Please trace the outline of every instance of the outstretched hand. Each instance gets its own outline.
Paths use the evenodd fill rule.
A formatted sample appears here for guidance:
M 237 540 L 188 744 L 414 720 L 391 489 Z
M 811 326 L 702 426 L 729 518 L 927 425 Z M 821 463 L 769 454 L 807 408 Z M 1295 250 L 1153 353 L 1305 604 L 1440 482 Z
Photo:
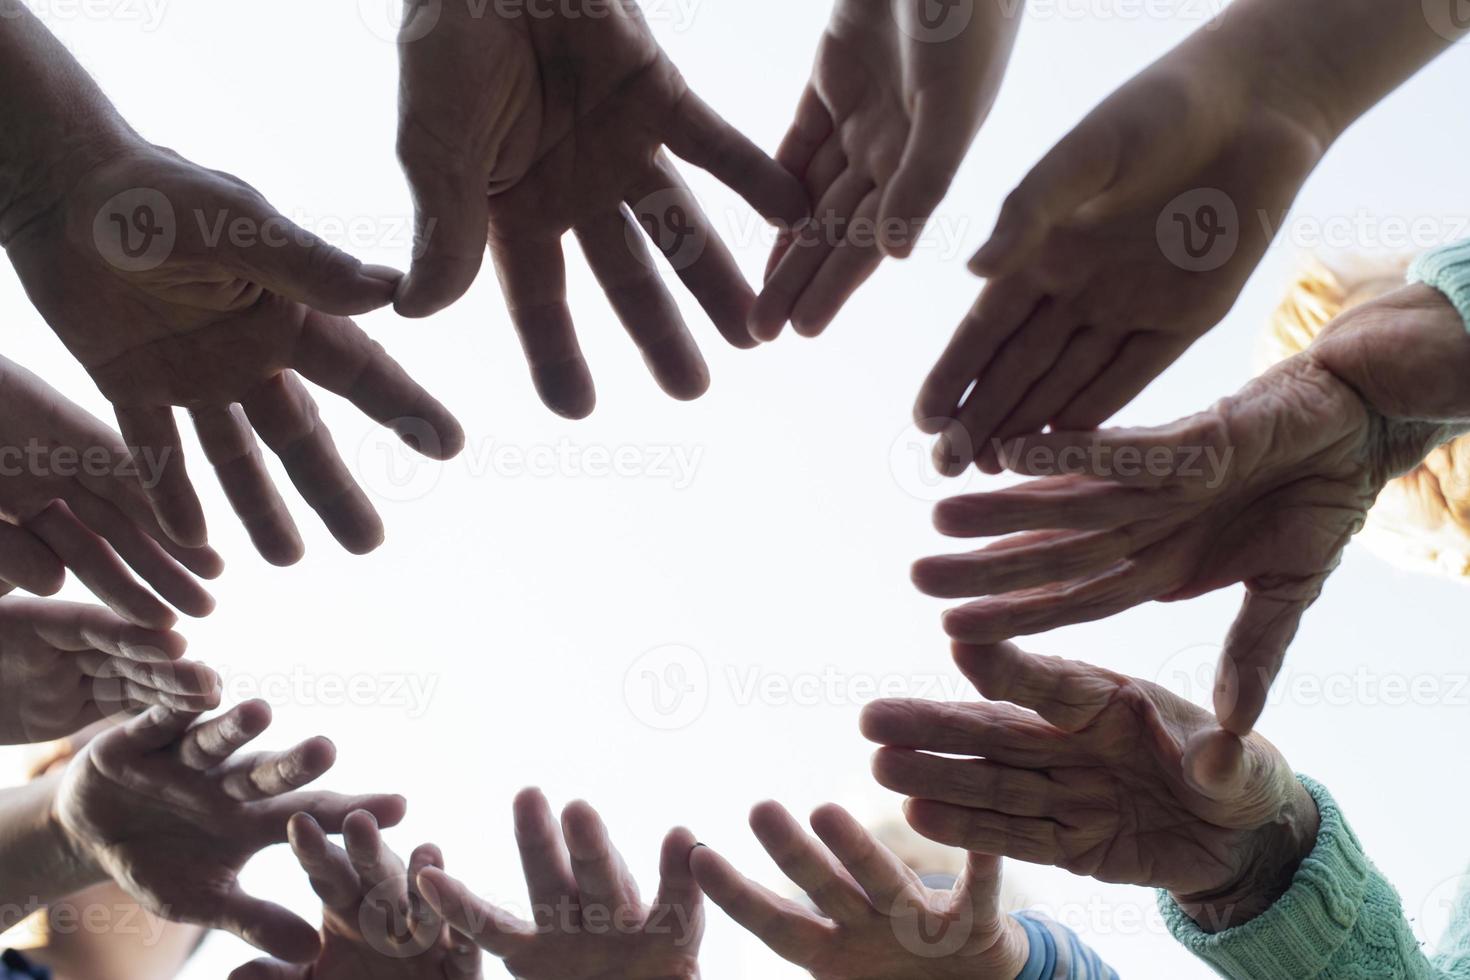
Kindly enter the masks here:
M 766 803 L 753 810 L 750 824 L 764 847 L 788 877 L 804 891 L 819 912 L 773 894 L 748 879 L 708 847 L 698 847 L 690 860 L 696 879 L 711 900 L 783 958 L 810 972 L 818 980 L 909 980 L 916 977 L 962 980 L 1014 980 L 1026 965 L 1029 947 L 1023 928 L 1000 910 L 1001 859 L 972 853 L 964 876 L 952 890 L 932 889 L 843 809 L 832 804 L 814 812 L 811 823 L 821 842 L 812 839 L 780 804 Z
M 120 615 L 141 626 L 165 630 L 174 624 L 176 616 L 128 572 L 129 566 L 174 607 L 192 616 L 208 615 L 215 602 L 193 577 L 214 578 L 222 572 L 223 562 L 210 548 L 183 548 L 161 530 L 143 487 L 155 480 L 154 459 L 131 454 L 118 435 L 22 366 L 0 357 L 0 527 L 0 588 L 9 586 L 48 596 L 61 588 L 67 569 Z
M 1269 907 L 1289 886 L 1296 869 L 1316 843 L 1317 806 L 1275 748 L 1256 734 L 1242 740 L 1218 729 L 1208 712 L 1151 683 L 1072 661 L 1030 655 L 1006 643 L 995 647 L 956 647 L 956 661 L 987 701 L 960 705 L 908 700 L 874 702 L 862 714 L 863 734 L 884 746 L 873 762 L 878 782 L 906 796 L 908 821 L 917 832 L 940 843 L 1057 867 L 1101 880 L 1167 889 L 1211 932 L 1238 924 Z
M 262 958 L 232 971 L 229 980 L 478 980 L 481 976 L 479 949 L 472 942 L 452 931 L 424 901 L 417 884 L 419 874 L 429 867 L 443 870 L 443 857 L 434 845 L 424 845 L 413 851 L 407 868 L 382 839 L 376 819 L 365 810 L 349 814 L 343 826 L 345 849 L 332 844 L 320 825 L 308 813 L 297 814 L 290 823 L 290 846 L 323 904 L 322 949 L 314 964 L 297 964 Z
M 398 293 L 396 307 L 406 316 L 427 316 L 460 298 L 478 275 L 487 241 L 538 392 L 549 409 L 575 419 L 592 412 L 596 393 L 567 308 L 563 236 L 573 231 L 590 266 L 661 388 L 678 399 L 696 398 L 709 386 L 708 370 L 644 240 L 650 237 L 726 339 L 738 347 L 755 346 L 746 326 L 755 295 L 663 148 L 716 176 L 769 219 L 793 224 L 808 212 L 798 183 L 694 94 L 652 35 L 635 1 L 588 2 L 536 13 L 503 5 L 445 4 L 417 14 L 410 0 L 402 37 L 402 92 L 399 152 L 416 200 L 419 237 L 414 265 Z
M 997 96 L 1019 29 L 1023 5 L 994 0 L 939 5 L 929 0 L 838 0 L 819 46 L 813 72 L 776 160 L 801 179 L 814 210 L 812 219 L 784 235 L 772 255 L 764 287 L 751 317 L 751 331 L 758 340 L 774 340 L 788 320 L 804 336 L 819 335 L 886 256 L 907 257 L 917 245 L 924 227 L 944 197 Z
M 642 902 L 637 884 L 610 840 L 605 824 L 590 806 L 579 801 L 566 807 L 559 827 L 543 794 L 528 789 L 515 802 L 516 832 L 535 921 L 526 922 L 490 905 L 435 866 L 419 873 L 420 892 L 449 925 L 504 961 L 507 970 L 521 980 L 691 980 L 698 977 L 698 956 L 704 930 L 703 899 L 689 869 L 689 856 L 696 843 L 687 829 L 670 832 L 663 845 L 660 889 L 651 907 Z
M 345 398 L 424 454 L 445 459 L 460 450 L 464 437 L 454 418 L 347 317 L 390 304 L 399 274 L 365 266 L 292 224 L 246 184 L 129 136 L 110 155 L 110 161 L 86 173 L 56 208 L 30 221 L 6 246 L 31 300 L 114 406 L 124 440 L 155 477 L 143 487 L 164 531 L 181 546 L 199 549 L 206 541 L 205 518 L 187 472 L 172 408 L 188 407 L 206 454 L 235 510 L 262 554 L 273 563 L 288 564 L 302 556 L 300 536 L 265 468 L 255 434 L 279 456 L 294 484 L 342 545 L 356 554 L 373 549 L 383 539 L 382 523 L 341 459 L 301 376 Z
M 307 813 L 329 832 L 340 832 L 349 813 L 367 809 L 384 827 L 398 824 L 405 812 L 404 799 L 393 796 L 350 796 L 300 790 L 328 771 L 335 762 L 335 748 L 326 738 L 313 738 L 287 751 L 245 755 L 240 751 L 269 727 L 271 716 L 267 703 L 252 700 L 208 721 L 198 723 L 199 715 L 156 708 L 90 742 L 65 770 L 53 807 L 55 820 L 75 860 L 123 886 L 142 906 L 160 917 L 225 930 L 274 956 L 290 962 L 311 962 L 321 950 L 316 930 L 286 908 L 246 894 L 237 877 L 257 852 L 287 840 L 287 825 L 295 813 Z

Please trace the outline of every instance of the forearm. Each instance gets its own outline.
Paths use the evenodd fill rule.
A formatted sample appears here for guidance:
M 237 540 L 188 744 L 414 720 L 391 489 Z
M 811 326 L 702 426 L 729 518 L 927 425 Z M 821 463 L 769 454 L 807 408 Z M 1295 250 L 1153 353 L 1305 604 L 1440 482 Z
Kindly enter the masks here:
M 53 817 L 53 804 L 60 777 L 59 773 L 0 793 L 0 932 L 11 928 L 37 909 L 103 881 L 105 876 L 75 855 Z
M 1160 908 L 1174 937 L 1223 977 L 1250 980 L 1265 977 L 1290 977 L 1294 980 L 1348 980 L 1369 975 L 1378 980 L 1409 980 L 1445 976 L 1424 957 L 1406 920 L 1399 897 L 1364 854 L 1363 849 L 1325 788 L 1304 780 L 1321 810 L 1321 832 L 1311 854 L 1299 865 L 1289 890 L 1271 907 L 1249 921 L 1211 935 L 1168 895 L 1160 893 Z
M 1204 43 L 1216 43 L 1237 70 L 1250 65 L 1262 92 L 1285 101 L 1279 107 L 1299 116 L 1331 143 L 1361 116 L 1469 31 L 1470 25 L 1458 26 L 1453 13 L 1456 0 L 1386 3 L 1381 0 L 1237 0 L 1206 30 Z M 1219 35 L 1215 42 L 1207 39 L 1211 31 Z
M 133 135 L 99 88 L 65 48 L 19 0 L 0 0 L 0 157 L 0 246 L 7 245 L 18 229 L 52 206 L 66 191 L 73 180 L 109 157 L 117 143 Z

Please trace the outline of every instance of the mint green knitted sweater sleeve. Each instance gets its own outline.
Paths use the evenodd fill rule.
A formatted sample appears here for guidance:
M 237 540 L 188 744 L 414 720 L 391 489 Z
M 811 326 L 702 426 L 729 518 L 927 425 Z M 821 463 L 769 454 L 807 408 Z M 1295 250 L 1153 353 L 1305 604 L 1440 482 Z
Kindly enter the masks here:
M 1467 329 L 1470 329 L 1470 239 L 1427 252 L 1416 260 L 1409 271 L 1409 282 L 1414 283 L 1423 283 L 1438 289 L 1447 296 L 1466 321 Z
M 1222 977 L 1239 980 L 1470 980 L 1470 896 L 1463 891 L 1456 901 L 1451 926 L 1439 944 L 1441 951 L 1432 961 L 1420 950 L 1395 889 L 1374 867 L 1328 791 L 1310 779 L 1298 777 L 1318 804 L 1321 820 L 1316 846 L 1299 868 L 1287 893 L 1265 913 L 1238 927 L 1215 934 L 1204 933 L 1165 892 L 1158 895 L 1161 910 L 1173 936 Z

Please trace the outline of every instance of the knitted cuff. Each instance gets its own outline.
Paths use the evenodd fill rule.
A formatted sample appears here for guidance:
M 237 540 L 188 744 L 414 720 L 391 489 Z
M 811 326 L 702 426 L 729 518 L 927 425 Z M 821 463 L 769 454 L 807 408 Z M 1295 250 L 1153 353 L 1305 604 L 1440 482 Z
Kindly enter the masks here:
M 1414 262 L 1409 271 L 1409 282 L 1421 283 L 1434 287 L 1446 295 L 1462 316 L 1470 330 L 1470 239 L 1426 252 Z
M 1319 809 L 1320 825 L 1314 849 L 1300 866 L 1287 893 L 1266 912 L 1243 925 L 1214 934 L 1205 933 L 1164 891 L 1159 894 L 1160 909 L 1174 938 L 1225 978 L 1290 978 L 1306 980 L 1321 975 L 1341 946 L 1349 941 L 1363 907 L 1372 867 L 1329 793 L 1310 779 L 1297 777 L 1314 799 Z

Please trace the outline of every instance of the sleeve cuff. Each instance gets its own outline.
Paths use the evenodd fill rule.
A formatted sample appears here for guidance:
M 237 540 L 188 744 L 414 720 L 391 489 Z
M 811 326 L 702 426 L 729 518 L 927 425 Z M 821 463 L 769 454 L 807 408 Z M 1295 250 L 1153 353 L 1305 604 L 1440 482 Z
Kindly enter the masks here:
M 1470 330 L 1470 239 L 1430 251 L 1421 256 L 1414 262 L 1409 271 L 1409 283 L 1422 283 L 1433 287 L 1445 294 L 1460 313 Z
M 1205 933 L 1164 891 L 1159 894 L 1159 907 L 1174 938 L 1224 977 L 1314 977 L 1324 973 L 1340 948 L 1352 938 L 1370 886 L 1373 868 L 1329 792 L 1307 777 L 1297 777 L 1317 803 L 1321 818 L 1315 848 L 1300 866 L 1287 893 L 1265 913 L 1238 927 L 1214 934 Z

